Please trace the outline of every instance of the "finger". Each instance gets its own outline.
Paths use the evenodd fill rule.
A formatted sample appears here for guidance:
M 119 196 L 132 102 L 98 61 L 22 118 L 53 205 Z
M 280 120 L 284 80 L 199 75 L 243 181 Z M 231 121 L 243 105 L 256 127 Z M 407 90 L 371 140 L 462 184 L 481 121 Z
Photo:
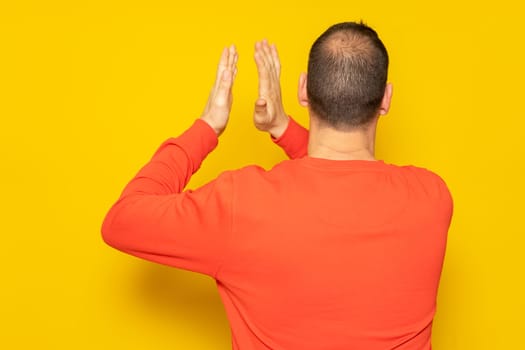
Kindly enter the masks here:
M 267 72 L 267 65 L 265 61 L 265 55 L 262 48 L 262 44 L 261 42 L 257 42 L 255 46 L 255 51 L 254 56 L 256 63 L 258 69 L 259 75 L 264 74 Z
M 269 46 L 268 42 L 264 42 L 262 48 L 267 62 L 266 63 L 270 79 L 272 79 L 272 84 L 279 80 L 280 76 L 280 64 L 276 49 L 274 44 L 270 45 Z
M 235 64 L 235 62 L 236 50 L 234 45 L 231 45 L 228 49 L 228 54 L 227 69 L 233 71 L 233 67 Z
M 267 40 L 265 39 L 264 39 L 261 44 L 261 49 L 262 55 L 266 69 L 268 74 L 268 78 L 273 80 L 273 77 L 276 73 L 276 69 L 275 65 L 273 61 L 271 50 Z
M 260 59 L 266 70 L 270 70 L 270 61 L 269 61 L 267 53 L 265 51 L 265 46 L 268 40 L 264 39 L 262 40 L 256 44 L 256 52 L 258 52 Z
M 236 52 L 234 56 L 234 60 L 232 68 L 233 75 L 234 79 L 237 74 L 237 70 L 238 70 L 237 66 L 238 58 L 238 53 Z
M 219 82 L 224 71 L 227 67 L 228 62 L 229 50 L 226 46 L 222 51 L 218 66 L 217 65 L 216 78 L 212 88 L 210 95 L 210 99 L 214 97 L 219 84 Z
M 232 71 L 227 69 L 223 71 L 223 72 L 218 85 L 214 100 L 214 104 L 219 106 L 223 106 L 227 105 L 229 98 L 231 94 L 231 89 L 233 82 L 233 76 Z
M 258 70 L 263 69 L 264 61 L 262 57 L 262 53 L 261 42 L 259 41 L 255 43 L 255 47 L 254 56 Z
M 212 98 L 216 95 L 221 80 L 225 71 L 229 70 L 233 72 L 235 70 L 233 67 L 236 61 L 236 49 L 234 45 L 230 45 L 229 47 L 225 47 L 222 52 L 218 67 L 217 69 L 216 78 L 211 94 Z
M 238 53 L 236 50 L 234 53 L 233 67 L 231 68 L 236 68 L 236 67 L 238 60 Z
M 254 57 L 259 74 L 260 73 L 266 69 L 262 51 L 261 50 L 259 43 L 257 43 L 256 46 L 255 50 Z
M 268 65 L 269 69 L 274 69 L 274 65 L 272 55 L 271 49 L 267 40 L 265 38 L 263 41 L 262 48 L 264 53 L 266 64 Z
M 280 75 L 280 70 L 281 68 L 280 61 L 277 49 L 275 44 L 272 44 L 270 48 L 273 62 L 274 66 L 279 77 Z
M 229 51 L 228 48 L 225 47 L 222 51 L 218 66 L 217 73 L 217 80 L 219 80 L 221 76 L 223 71 L 227 68 L 228 59 L 229 55 Z
M 233 76 L 232 79 L 234 81 L 236 77 L 237 73 L 238 52 L 237 51 L 235 46 L 233 45 L 232 44 L 233 50 L 233 57 L 232 64 L 230 68 L 231 71 Z
M 270 84 L 270 80 L 267 67 L 266 66 L 263 59 L 263 55 L 260 51 L 256 51 L 254 55 L 258 72 L 259 84 L 259 97 L 265 96 L 268 92 Z
M 235 46 L 233 46 L 233 56 L 231 70 L 233 73 L 236 68 L 238 59 L 238 53 Z

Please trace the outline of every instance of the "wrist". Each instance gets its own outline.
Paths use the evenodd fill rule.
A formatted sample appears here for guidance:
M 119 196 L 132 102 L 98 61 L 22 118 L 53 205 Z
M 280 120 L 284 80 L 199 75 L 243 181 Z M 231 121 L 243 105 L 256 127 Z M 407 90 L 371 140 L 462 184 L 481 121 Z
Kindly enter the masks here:
M 207 116 L 202 116 L 198 119 L 200 119 L 206 123 L 215 133 L 218 136 L 220 136 L 224 130 L 226 128 L 224 127 L 218 127 L 215 125 L 214 125 L 213 121 L 206 117 Z
M 289 121 L 290 119 L 288 115 L 284 115 L 280 118 L 281 122 L 280 122 L 276 125 L 268 129 L 268 131 L 270 134 L 272 138 L 277 139 L 281 137 L 284 133 L 288 127 Z

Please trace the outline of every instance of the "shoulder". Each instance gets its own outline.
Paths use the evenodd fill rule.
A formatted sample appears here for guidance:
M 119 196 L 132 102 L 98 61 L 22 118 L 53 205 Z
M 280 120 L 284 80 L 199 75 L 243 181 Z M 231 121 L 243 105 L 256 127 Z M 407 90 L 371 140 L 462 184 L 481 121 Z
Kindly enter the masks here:
M 397 166 L 400 172 L 402 172 L 407 180 L 414 189 L 419 189 L 428 195 L 448 202 L 452 202 L 452 197 L 448 185 L 442 177 L 435 172 L 426 168 L 409 165 L 404 166 Z
M 445 182 L 442 177 L 435 172 L 426 168 L 417 166 L 409 165 L 403 166 L 397 166 L 400 170 L 407 174 L 418 178 L 422 181 L 427 181 L 431 183 L 438 183 L 442 184 L 446 186 Z

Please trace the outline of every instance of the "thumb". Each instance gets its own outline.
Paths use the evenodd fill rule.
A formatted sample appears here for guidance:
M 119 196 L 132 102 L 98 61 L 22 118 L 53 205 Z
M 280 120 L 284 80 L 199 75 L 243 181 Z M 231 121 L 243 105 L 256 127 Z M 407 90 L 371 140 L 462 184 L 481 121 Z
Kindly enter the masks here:
M 256 101 L 255 106 L 255 112 L 258 113 L 262 113 L 266 111 L 266 109 L 267 103 L 265 99 L 260 98 Z

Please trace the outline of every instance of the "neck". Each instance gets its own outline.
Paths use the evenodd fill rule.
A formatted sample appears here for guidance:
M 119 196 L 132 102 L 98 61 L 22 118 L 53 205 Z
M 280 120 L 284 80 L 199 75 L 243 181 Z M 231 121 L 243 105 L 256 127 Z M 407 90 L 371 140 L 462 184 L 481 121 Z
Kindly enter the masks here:
M 338 130 L 329 126 L 323 125 L 314 117 L 310 117 L 310 130 L 308 146 L 308 156 L 316 158 L 320 158 L 334 160 L 375 160 L 374 151 L 375 138 L 377 122 L 377 118 L 365 127 L 348 130 Z

